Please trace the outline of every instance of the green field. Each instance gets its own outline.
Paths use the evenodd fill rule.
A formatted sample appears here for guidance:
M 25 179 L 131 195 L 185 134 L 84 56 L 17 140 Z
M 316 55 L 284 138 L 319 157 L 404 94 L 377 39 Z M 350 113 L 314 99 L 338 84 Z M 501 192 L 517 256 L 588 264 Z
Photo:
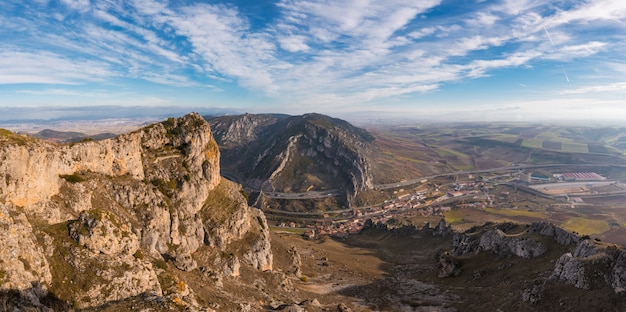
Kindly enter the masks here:
M 534 211 L 523 210 L 511 209 L 503 209 L 485 208 L 484 211 L 494 214 L 503 216 L 512 217 L 527 217 L 539 219 L 544 219 L 548 217 L 545 213 Z
M 582 235 L 596 234 L 600 234 L 605 232 L 609 230 L 609 226 L 607 220 L 590 220 L 586 218 L 572 218 L 560 225 L 568 230 L 578 233 Z

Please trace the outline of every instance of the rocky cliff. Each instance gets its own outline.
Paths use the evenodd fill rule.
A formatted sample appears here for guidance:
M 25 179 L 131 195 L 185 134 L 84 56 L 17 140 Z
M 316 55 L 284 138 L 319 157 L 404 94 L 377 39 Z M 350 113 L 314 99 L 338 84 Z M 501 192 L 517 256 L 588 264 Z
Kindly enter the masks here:
M 237 275 L 240 265 L 261 271 L 273 269 L 273 256 L 270 249 L 269 230 L 262 212 L 247 206 L 242 187 L 220 178 L 220 153 L 208 123 L 196 113 L 176 119 L 173 118 L 112 139 L 59 145 L 4 131 L 0 132 L 0 279 L 0 291 L 17 291 L 27 304 L 44 306 L 40 301 L 51 296 L 76 308 L 94 307 L 143 294 L 159 298 L 168 298 L 177 304 L 192 307 L 198 304 L 193 292 L 181 273 L 201 268 L 218 278 Z
M 222 164 L 223 170 L 240 178 L 242 183 L 249 188 L 273 192 L 299 192 L 333 190 L 342 189 L 348 194 L 348 202 L 359 192 L 372 187 L 372 176 L 368 156 L 368 143 L 375 139 L 364 130 L 354 127 L 345 121 L 318 114 L 308 114 L 300 116 L 272 115 L 256 115 L 246 114 L 238 116 L 227 116 L 210 119 L 215 136 L 223 153 Z

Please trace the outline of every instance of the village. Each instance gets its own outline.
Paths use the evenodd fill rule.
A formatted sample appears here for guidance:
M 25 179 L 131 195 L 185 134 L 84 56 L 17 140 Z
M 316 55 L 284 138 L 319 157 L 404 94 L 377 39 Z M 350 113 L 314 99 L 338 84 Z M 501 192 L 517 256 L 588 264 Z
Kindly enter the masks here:
M 280 228 L 300 229 L 304 231 L 304 236 L 311 239 L 327 236 L 341 238 L 360 232 L 369 218 L 373 223 L 388 223 L 393 219 L 406 219 L 416 217 L 436 217 L 445 218 L 445 213 L 457 208 L 473 208 L 478 209 L 491 208 L 498 209 L 515 207 L 521 197 L 512 194 L 508 189 L 520 190 L 527 196 L 541 196 L 549 198 L 557 198 L 572 206 L 585 202 L 579 196 L 569 197 L 567 193 L 556 191 L 575 182 L 583 186 L 576 189 L 578 193 L 586 191 L 591 195 L 598 193 L 590 189 L 592 184 L 599 186 L 611 185 L 619 191 L 624 192 L 624 187 L 617 181 L 608 181 L 600 175 L 592 172 L 576 173 L 561 173 L 548 177 L 521 172 L 511 172 L 493 173 L 488 176 L 476 176 L 469 174 L 440 177 L 431 181 L 423 180 L 416 186 L 400 188 L 390 193 L 389 198 L 380 204 L 366 207 L 359 207 L 338 213 L 326 212 L 315 218 L 299 218 L 292 221 L 275 223 Z
M 298 228 L 305 229 L 304 236 L 312 239 L 327 235 L 340 238 L 360 232 L 368 219 L 375 223 L 388 223 L 391 219 L 417 217 L 415 216 L 444 218 L 444 214 L 457 205 L 462 205 L 466 207 L 472 207 L 483 208 L 490 204 L 494 204 L 489 192 L 495 182 L 483 181 L 483 177 L 475 178 L 470 174 L 467 181 L 449 183 L 443 178 L 432 181 L 424 181 L 415 187 L 411 188 L 394 190 L 391 198 L 378 205 L 354 208 L 336 215 L 329 213 L 322 214 L 320 219 L 301 219 L 297 221 L 281 222 L 277 224 L 279 228 Z

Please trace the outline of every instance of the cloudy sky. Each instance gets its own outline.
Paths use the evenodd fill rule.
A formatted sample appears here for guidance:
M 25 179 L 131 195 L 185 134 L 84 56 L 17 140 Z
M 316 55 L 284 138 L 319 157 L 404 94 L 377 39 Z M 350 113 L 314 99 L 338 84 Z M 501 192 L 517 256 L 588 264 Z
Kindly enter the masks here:
M 463 118 L 516 120 L 532 118 L 626 118 L 626 1 L 622 0 L 308 0 L 203 1 L 190 0 L 1 0 L 0 5 L 0 107 L 58 107 L 115 105 L 152 107 L 159 106 L 221 107 L 250 112 L 276 112 L 296 114 L 314 111 L 334 115 L 343 115 L 352 112 L 406 113 L 421 116 L 459 116 Z

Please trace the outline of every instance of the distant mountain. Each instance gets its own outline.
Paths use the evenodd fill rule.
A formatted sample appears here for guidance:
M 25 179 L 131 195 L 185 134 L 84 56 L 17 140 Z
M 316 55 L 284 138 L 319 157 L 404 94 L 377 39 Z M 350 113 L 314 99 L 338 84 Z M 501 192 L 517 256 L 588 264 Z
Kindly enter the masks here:
M 372 187 L 372 178 L 370 162 L 367 156 L 370 143 L 374 141 L 374 137 L 368 132 L 340 119 L 314 113 L 297 116 L 266 114 L 249 114 L 208 118 L 214 135 L 222 153 L 221 163 L 223 174 L 234 176 L 249 189 L 271 192 L 296 192 L 344 190 L 347 195 L 348 202 L 359 192 Z
M 88 140 L 102 140 L 115 137 L 117 135 L 109 132 L 92 135 L 84 134 L 86 133 L 67 131 L 69 132 L 61 131 L 57 131 L 49 129 L 45 129 L 37 133 L 31 135 L 32 137 L 54 142 L 63 143 L 76 142 Z

